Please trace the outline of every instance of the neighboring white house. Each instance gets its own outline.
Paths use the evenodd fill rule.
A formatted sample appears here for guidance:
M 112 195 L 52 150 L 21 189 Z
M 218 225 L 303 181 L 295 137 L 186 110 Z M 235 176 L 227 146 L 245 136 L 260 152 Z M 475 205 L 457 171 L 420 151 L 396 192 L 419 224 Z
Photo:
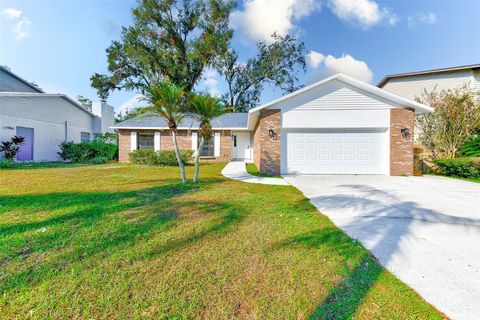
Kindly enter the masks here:
M 480 94 L 480 64 L 470 65 L 430 70 L 388 75 L 377 85 L 379 87 L 409 99 L 420 98 L 424 90 L 431 91 L 436 88 L 437 91 L 460 88 L 466 85 L 473 89 Z
M 45 93 L 39 88 L 18 76 L 6 68 L 0 66 L 0 141 L 5 141 L 16 135 L 22 136 L 26 139 L 18 155 L 16 160 L 51 161 L 59 160 L 58 153 L 60 144 L 64 141 L 80 142 L 92 139 L 95 133 L 114 132 L 109 127 L 113 126 L 114 114 L 113 107 L 101 102 L 95 103 L 92 107 L 92 112 L 88 110 L 66 95 Z

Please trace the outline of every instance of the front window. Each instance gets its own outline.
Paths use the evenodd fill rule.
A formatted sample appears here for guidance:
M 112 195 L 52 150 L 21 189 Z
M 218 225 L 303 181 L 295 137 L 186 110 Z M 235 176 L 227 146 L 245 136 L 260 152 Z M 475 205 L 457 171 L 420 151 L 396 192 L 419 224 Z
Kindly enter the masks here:
M 204 143 L 203 147 L 200 151 L 200 157 L 214 157 L 214 137 L 212 136 L 209 141 L 204 141 Z M 201 138 L 200 140 L 200 137 L 198 140 L 198 146 L 196 147 L 199 147 Z
M 141 150 L 150 149 L 154 150 L 154 133 L 152 132 L 141 132 L 137 133 L 137 149 Z
M 86 132 L 81 132 L 81 142 L 84 143 L 82 142 L 86 142 L 90 141 L 90 133 Z

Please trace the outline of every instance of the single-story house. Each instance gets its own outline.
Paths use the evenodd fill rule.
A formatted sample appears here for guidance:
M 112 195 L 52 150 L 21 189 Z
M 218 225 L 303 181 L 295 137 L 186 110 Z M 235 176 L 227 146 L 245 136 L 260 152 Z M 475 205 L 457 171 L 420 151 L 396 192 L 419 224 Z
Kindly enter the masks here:
M 343 74 L 337 74 L 251 110 L 247 113 L 231 113 L 217 118 L 212 124 L 214 132 L 213 139 L 200 150 L 202 157 L 218 160 L 242 159 L 254 162 L 261 172 L 274 175 L 283 174 L 364 174 L 409 175 L 413 174 L 413 139 L 415 115 L 434 111 L 431 107 L 418 103 Z M 151 149 L 159 151 L 173 148 L 171 135 L 163 119 L 154 117 L 143 118 L 138 117 L 120 123 L 113 127 L 119 132 L 119 161 L 128 162 L 130 152 L 137 149 Z M 179 125 L 178 132 L 180 148 L 197 151 L 198 145 L 197 131 L 199 124 L 192 119 L 187 118 Z
M 480 64 L 451 67 L 438 69 L 418 71 L 405 73 L 388 75 L 379 82 L 377 86 L 406 98 L 413 100 L 421 97 L 425 89 L 429 92 L 435 90 L 439 91 L 443 90 L 456 89 L 466 86 L 474 90 L 480 94 Z
M 41 89 L 15 74 L 7 68 L 0 66 L 0 141 L 5 141 L 16 135 L 25 137 L 25 141 L 17 156 L 17 161 L 54 161 L 59 160 L 58 152 L 60 144 L 64 141 L 71 141 L 78 142 L 91 140 L 95 133 L 113 132 L 112 126 L 114 121 L 114 111 L 112 106 L 102 102 L 94 102 L 91 111 L 85 108 L 77 102 L 64 94 L 54 94 L 46 93 Z

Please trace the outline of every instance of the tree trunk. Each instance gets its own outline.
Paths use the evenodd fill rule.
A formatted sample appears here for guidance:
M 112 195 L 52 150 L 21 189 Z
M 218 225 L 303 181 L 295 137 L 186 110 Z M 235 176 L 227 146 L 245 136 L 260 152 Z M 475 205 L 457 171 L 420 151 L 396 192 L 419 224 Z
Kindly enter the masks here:
M 204 143 L 204 141 L 203 137 L 200 137 L 200 143 L 197 149 L 197 151 L 195 157 L 195 173 L 194 177 L 193 182 L 198 182 L 199 170 L 199 164 L 200 152 L 203 147 Z
M 174 147 L 176 158 L 180 168 L 182 183 L 187 183 L 187 181 L 185 173 L 185 168 L 180 156 L 180 151 L 177 142 L 176 131 L 172 130 L 172 135 Z

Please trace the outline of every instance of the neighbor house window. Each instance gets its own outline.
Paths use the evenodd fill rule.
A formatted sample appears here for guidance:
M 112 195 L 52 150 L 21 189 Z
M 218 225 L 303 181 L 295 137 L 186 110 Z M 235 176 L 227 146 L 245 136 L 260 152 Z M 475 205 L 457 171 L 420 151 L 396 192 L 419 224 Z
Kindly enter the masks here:
M 201 150 L 200 151 L 200 156 L 203 157 L 213 157 L 214 155 L 214 136 L 212 136 L 210 140 L 204 142 L 204 144 Z M 198 139 L 198 148 L 200 144 L 200 139 Z
M 139 150 L 146 149 L 154 149 L 154 133 L 152 132 L 138 132 L 137 135 L 137 149 L 141 149 Z
M 91 137 L 90 133 L 86 132 L 81 132 L 81 142 L 86 142 L 90 141 L 90 137 Z

